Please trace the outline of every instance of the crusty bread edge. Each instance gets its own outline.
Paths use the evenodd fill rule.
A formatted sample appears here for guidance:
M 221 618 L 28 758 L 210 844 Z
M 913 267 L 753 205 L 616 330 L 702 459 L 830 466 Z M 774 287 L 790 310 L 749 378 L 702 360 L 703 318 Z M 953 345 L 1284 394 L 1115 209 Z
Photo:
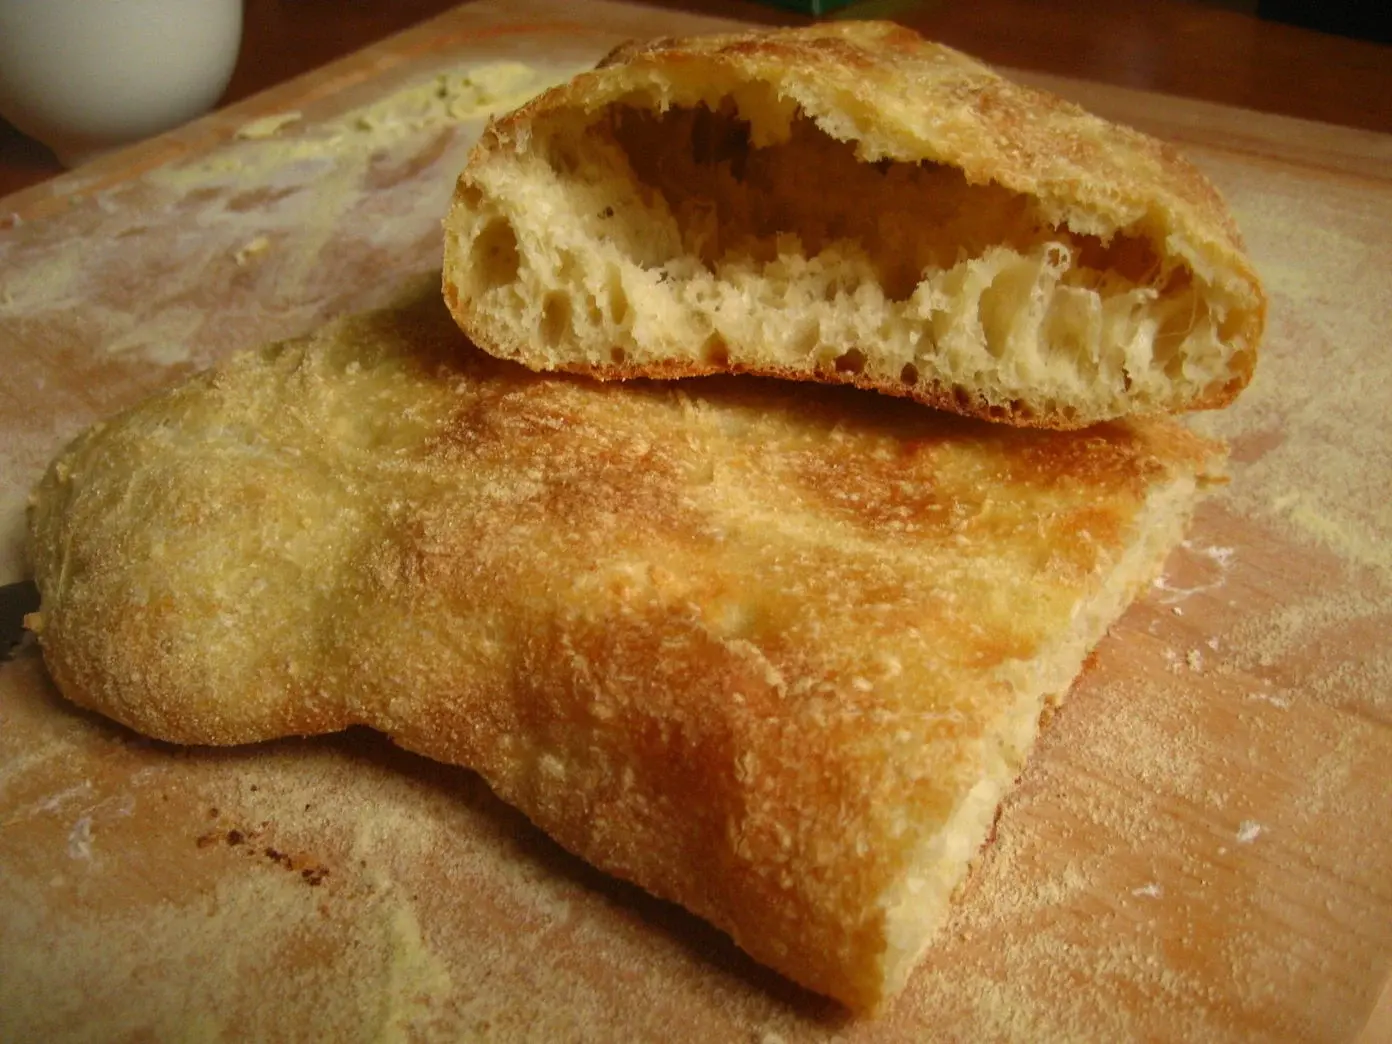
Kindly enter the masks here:
M 1168 481 L 1151 491 L 1133 525 L 1134 536 L 1104 585 L 1077 613 L 1072 631 L 1060 637 L 1051 651 L 1007 669 L 1005 683 L 1014 685 L 1019 695 L 994 732 L 1006 738 L 1000 756 L 963 799 L 939 835 L 931 840 L 916 863 L 921 875 L 905 877 L 882 901 L 886 914 L 883 996 L 870 1005 L 875 1011 L 901 990 L 941 930 L 952 903 L 960 899 L 979 860 L 994 834 L 1004 803 L 1016 786 L 1047 716 L 1065 700 L 1092 651 L 1158 574 L 1188 529 L 1196 507 L 1207 488 L 1225 481 L 1226 447 L 1184 431 L 1186 445 L 1173 447 L 1180 464 Z

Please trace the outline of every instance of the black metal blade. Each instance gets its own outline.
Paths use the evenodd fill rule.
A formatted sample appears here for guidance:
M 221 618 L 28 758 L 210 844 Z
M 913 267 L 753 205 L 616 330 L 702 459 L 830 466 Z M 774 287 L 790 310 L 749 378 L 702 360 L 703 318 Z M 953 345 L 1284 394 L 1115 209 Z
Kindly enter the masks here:
M 26 614 L 34 612 L 39 608 L 40 600 L 38 589 L 32 581 L 27 580 L 0 586 L 0 661 L 11 659 L 25 634 L 23 623 Z

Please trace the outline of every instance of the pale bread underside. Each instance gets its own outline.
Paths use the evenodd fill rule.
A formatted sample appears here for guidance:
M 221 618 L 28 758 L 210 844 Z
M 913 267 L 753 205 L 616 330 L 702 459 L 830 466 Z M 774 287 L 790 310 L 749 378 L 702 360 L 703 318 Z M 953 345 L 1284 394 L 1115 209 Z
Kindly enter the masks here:
M 933 935 L 1031 745 L 1046 698 L 1065 692 L 1086 654 L 1176 542 L 1217 448 L 1167 421 L 1105 426 L 1087 433 L 1034 432 L 971 421 L 852 390 L 738 378 L 623 386 L 537 375 L 474 350 L 430 296 L 406 307 L 344 321 L 308 339 L 243 355 L 84 434 L 55 461 L 35 493 L 30 549 L 43 606 L 33 622 L 55 682 L 67 697 L 165 741 L 224 745 L 366 724 L 431 757 L 469 766 L 567 848 L 719 924 L 760 961 L 862 1010 L 896 991 Z
M 1264 316 L 1264 296 L 1215 189 L 1170 147 L 1009 82 L 972 60 L 887 24 L 854 22 L 763 34 L 659 41 L 629 49 L 490 126 L 461 176 L 446 227 L 445 295 L 462 327 L 484 349 L 536 369 L 577 371 L 605 378 L 737 372 L 851 383 L 968 414 L 1033 426 L 1071 428 L 1121 416 L 1214 407 L 1228 403 L 1251 378 Z

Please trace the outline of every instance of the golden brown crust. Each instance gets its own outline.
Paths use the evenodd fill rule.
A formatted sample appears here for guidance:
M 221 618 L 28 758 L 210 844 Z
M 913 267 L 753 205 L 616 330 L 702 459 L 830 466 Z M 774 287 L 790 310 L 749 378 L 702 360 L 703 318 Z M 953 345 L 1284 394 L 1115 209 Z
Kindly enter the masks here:
M 1116 236 L 1137 236 L 1155 247 L 1164 268 L 1183 267 L 1213 304 L 1227 355 L 1215 377 L 1160 409 L 1211 409 L 1229 404 L 1251 379 L 1265 319 L 1265 298 L 1234 221 L 1213 185 L 1172 147 L 1129 128 L 1106 122 L 1051 94 L 1008 81 L 977 61 L 889 23 L 847 22 L 790 30 L 649 41 L 618 47 L 593 71 L 555 88 L 490 125 L 471 157 L 456 191 L 456 210 L 469 210 L 470 193 L 478 193 L 477 170 L 532 147 L 535 130 L 564 112 L 592 114 L 645 92 L 671 104 L 692 104 L 703 86 L 765 83 L 835 139 L 853 142 L 860 162 L 942 163 L 961 170 L 971 185 L 996 185 L 1032 199 L 1044 220 L 1106 243 Z M 1122 391 L 1106 410 L 1066 410 L 984 396 L 931 378 L 905 383 L 895 373 L 819 374 L 815 368 L 746 364 L 743 372 L 851 383 L 947 409 L 1022 425 L 1069 428 L 1132 412 Z M 540 368 L 555 368 L 607 377 L 630 375 L 660 376 L 721 370 L 685 358 L 647 358 L 615 367 L 578 357 L 556 364 L 553 353 L 539 352 L 532 330 L 521 336 L 504 332 L 456 283 L 465 258 L 446 253 L 447 296 L 462 327 L 486 350 Z M 1157 407 L 1141 405 L 1134 412 L 1154 412 Z
M 984 778 L 1004 787 L 1018 770 L 1045 692 L 1060 691 L 1127 594 L 1117 590 L 1091 631 L 1070 635 L 1080 606 L 1095 606 L 1145 532 L 1153 499 L 1172 490 L 1180 515 L 1216 448 L 1169 422 L 1106 426 L 1078 435 L 987 426 L 854 391 L 739 378 L 618 386 L 533 374 L 470 349 L 433 295 L 401 309 L 348 320 L 308 339 L 244 355 L 85 433 L 55 461 L 35 493 L 30 549 L 43 604 L 35 623 L 52 676 L 65 696 L 163 740 L 224 745 L 367 724 L 431 758 L 468 765 L 570 850 L 714 921 L 763 962 L 857 1007 L 873 1007 L 894 984 L 886 967 L 886 899 L 909 875 Z M 984 838 L 994 800 L 962 836 L 970 850 Z M 1162 540 L 1123 577 L 1133 587 L 1165 548 Z M 969 851 L 944 862 L 944 889 L 961 876 Z

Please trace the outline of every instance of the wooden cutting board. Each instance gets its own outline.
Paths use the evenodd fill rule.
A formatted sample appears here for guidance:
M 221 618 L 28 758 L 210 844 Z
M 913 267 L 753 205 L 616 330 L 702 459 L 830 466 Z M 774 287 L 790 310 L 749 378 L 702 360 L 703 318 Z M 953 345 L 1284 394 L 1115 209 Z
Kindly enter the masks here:
M 0 1040 L 471 1039 L 736 1041 L 1389 1040 L 1389 1003 L 1376 1004 L 1392 964 L 1392 261 L 1392 139 L 1092 85 L 1050 80 L 1058 91 L 1178 141 L 1228 195 L 1272 296 L 1269 337 L 1256 381 L 1234 408 L 1193 422 L 1232 441 L 1233 482 L 1201 510 L 1190 540 L 1104 643 L 1041 743 L 944 935 L 886 1018 L 859 1022 L 755 965 L 714 929 L 570 858 L 492 795 L 474 774 L 404 754 L 369 732 L 232 750 L 183 750 L 148 741 L 61 701 L 32 645 L 0 669 Z M 714 28 L 713 20 L 620 3 L 480 0 L 384 44 L 166 136 L 0 202 L 0 583 L 21 579 L 24 497 L 53 453 L 88 423 L 231 352 L 379 302 L 438 259 L 440 221 L 456 174 L 488 111 L 590 63 L 622 38 Z

